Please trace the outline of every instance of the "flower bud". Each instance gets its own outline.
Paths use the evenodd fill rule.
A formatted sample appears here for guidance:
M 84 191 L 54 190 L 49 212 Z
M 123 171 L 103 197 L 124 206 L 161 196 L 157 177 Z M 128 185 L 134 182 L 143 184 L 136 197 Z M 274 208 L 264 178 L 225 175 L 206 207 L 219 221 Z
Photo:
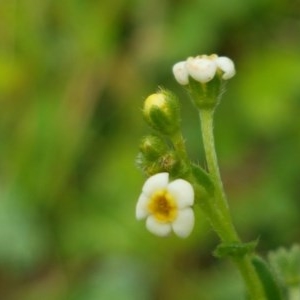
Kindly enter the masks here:
M 168 151 L 168 148 L 164 140 L 157 136 L 153 135 L 150 135 L 143 138 L 139 147 L 140 151 L 143 155 L 147 161 L 151 162 L 156 161 Z
M 163 134 L 168 135 L 172 135 L 178 131 L 180 122 L 179 109 L 179 102 L 177 98 L 169 91 L 162 90 L 157 93 L 150 95 L 145 101 L 144 105 L 143 112 L 145 119 L 150 126 L 155 130 Z

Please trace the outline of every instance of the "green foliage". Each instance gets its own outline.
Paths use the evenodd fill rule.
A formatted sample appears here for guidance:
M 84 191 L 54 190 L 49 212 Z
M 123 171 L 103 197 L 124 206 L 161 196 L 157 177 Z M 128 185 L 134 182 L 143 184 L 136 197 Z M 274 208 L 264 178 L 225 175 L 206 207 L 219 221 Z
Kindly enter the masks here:
M 296 299 L 293 295 L 295 290 L 297 297 L 299 296 L 300 274 L 300 249 L 299 245 L 293 245 L 290 249 L 280 248 L 275 251 L 271 251 L 268 256 L 269 261 L 282 287 L 289 296 L 289 299 Z

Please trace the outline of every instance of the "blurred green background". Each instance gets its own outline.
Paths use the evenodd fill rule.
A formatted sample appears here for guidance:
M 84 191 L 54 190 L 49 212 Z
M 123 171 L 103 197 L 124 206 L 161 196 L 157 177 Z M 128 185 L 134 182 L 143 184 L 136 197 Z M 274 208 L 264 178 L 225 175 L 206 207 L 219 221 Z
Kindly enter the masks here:
M 300 154 L 300 3 L 296 0 L 212 0 L 208 1 L 134 0 L 41 0 L 0 0 L 0 300 L 90 300 L 103 299 L 118 300 L 153 299 L 176 300 L 183 299 L 226 300 L 243 299 L 243 286 L 239 275 L 228 261 L 219 262 L 210 254 L 219 242 L 197 207 L 197 224 L 191 236 L 185 240 L 174 237 L 160 239 L 147 232 L 143 222 L 135 221 L 134 210 L 144 179 L 134 164 L 140 138 L 149 132 L 141 117 L 142 100 L 160 85 L 175 91 L 181 97 L 184 132 L 189 152 L 193 160 L 205 164 L 201 144 L 197 115 L 184 91 L 173 79 L 171 68 L 174 63 L 192 55 L 216 53 L 228 56 L 236 62 L 237 74 L 228 84 L 228 89 L 216 114 L 215 131 L 221 170 L 235 222 L 244 241 L 260 238 L 259 248 L 260 253 L 299 241 L 300 233 Z

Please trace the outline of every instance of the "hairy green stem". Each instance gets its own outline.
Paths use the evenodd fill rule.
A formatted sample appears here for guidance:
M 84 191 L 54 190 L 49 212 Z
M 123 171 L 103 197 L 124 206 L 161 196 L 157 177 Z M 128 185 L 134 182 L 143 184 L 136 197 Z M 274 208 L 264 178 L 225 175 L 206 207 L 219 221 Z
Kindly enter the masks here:
M 236 242 L 240 242 L 240 240 L 232 222 L 220 174 L 217 158 L 215 147 L 213 129 L 213 119 L 214 109 L 202 109 L 200 111 L 199 110 L 203 142 L 206 158 L 208 170 L 215 186 L 215 192 L 214 199 L 209 199 L 215 203 L 208 203 L 205 205 L 210 207 L 210 214 L 209 215 L 212 225 L 223 242 L 227 243 Z M 249 294 L 252 300 L 262 300 L 266 299 L 261 282 L 251 262 L 251 258 L 249 254 L 246 254 L 240 257 L 233 257 L 233 260 L 237 266 L 243 278 L 248 289 Z
M 215 147 L 214 137 L 213 130 L 213 114 L 214 112 L 211 108 L 206 110 L 200 110 L 200 118 L 202 134 L 204 150 L 205 150 L 206 159 L 208 170 L 215 184 L 216 194 L 215 200 L 226 216 L 230 221 L 230 215 L 227 202 L 224 191 L 219 169 Z

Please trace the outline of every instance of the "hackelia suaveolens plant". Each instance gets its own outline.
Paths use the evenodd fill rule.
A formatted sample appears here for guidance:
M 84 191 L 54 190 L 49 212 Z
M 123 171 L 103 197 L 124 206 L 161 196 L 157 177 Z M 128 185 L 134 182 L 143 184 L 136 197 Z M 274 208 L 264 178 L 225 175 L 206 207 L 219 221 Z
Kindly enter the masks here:
M 194 191 L 192 185 L 184 179 L 177 179 L 170 182 L 168 173 L 164 172 L 153 175 L 147 179 L 144 185 L 136 206 L 136 218 L 139 220 L 146 219 L 146 228 L 152 233 L 159 236 L 168 236 L 172 231 L 178 236 L 184 238 L 190 234 L 194 226 L 194 213 L 191 206 L 194 204 Z
M 143 139 L 138 157 L 137 164 L 148 178 L 144 184 L 136 205 L 136 218 L 140 220 L 145 219 L 147 229 L 152 233 L 161 237 L 167 236 L 172 232 L 182 238 L 189 236 L 193 229 L 195 220 L 193 207 L 194 201 L 199 204 L 212 227 L 219 236 L 221 242 L 213 253 L 218 257 L 229 257 L 236 264 L 244 279 L 248 289 L 247 299 L 256 300 L 282 299 L 280 287 L 267 264 L 263 259 L 254 254 L 254 249 L 258 241 L 243 243 L 234 227 L 222 182 L 218 164 L 213 131 L 213 119 L 215 110 L 220 101 L 223 94 L 228 80 L 232 78 L 236 72 L 234 63 L 230 58 L 214 54 L 190 57 L 175 64 L 172 70 L 176 81 L 185 88 L 199 114 L 204 152 L 206 160 L 206 168 L 191 161 L 185 146 L 185 141 L 181 129 L 180 106 L 178 98 L 170 91 L 161 89 L 146 98 L 142 112 L 145 120 L 154 132 Z M 293 289 L 293 293 L 298 297 L 300 291 Z

